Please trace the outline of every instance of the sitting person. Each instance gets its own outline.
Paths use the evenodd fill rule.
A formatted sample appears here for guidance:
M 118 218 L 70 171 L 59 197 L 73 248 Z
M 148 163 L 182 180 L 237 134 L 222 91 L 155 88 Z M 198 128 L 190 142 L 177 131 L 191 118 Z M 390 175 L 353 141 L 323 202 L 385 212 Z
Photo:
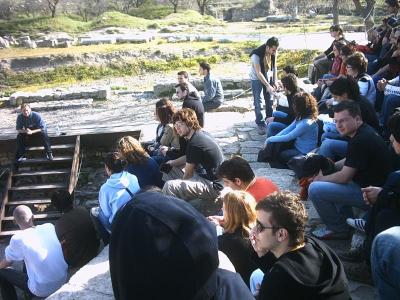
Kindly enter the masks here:
M 209 300 L 213 299 L 228 300 L 234 299 L 249 300 L 254 299 L 250 292 L 238 274 L 219 268 L 217 237 L 214 226 L 188 203 L 179 199 L 152 192 L 145 192 L 136 195 L 133 201 L 128 202 L 115 219 L 113 226 L 114 230 L 110 242 L 109 255 L 111 280 L 115 298 L 123 300 L 140 299 L 166 299 L 183 300 L 194 299 Z
M 400 299 L 400 276 L 398 268 L 400 264 L 399 247 L 400 249 L 400 225 L 386 230 L 377 235 L 375 239 L 372 247 L 371 264 L 372 272 L 371 272 L 379 298 L 380 299 Z
M 261 270 L 266 274 L 261 283 L 257 299 L 261 300 L 266 299 L 340 299 L 346 300 L 350 298 L 347 281 L 342 264 L 334 252 L 324 244 L 310 237 L 305 237 L 305 232 L 307 221 L 307 212 L 302 202 L 296 194 L 288 192 L 278 192 L 272 194 L 256 205 L 256 225 L 251 234 L 251 238 L 254 249 L 253 258 Z
M 188 86 L 190 92 L 197 92 L 198 94 L 198 91 L 189 80 L 189 75 L 187 71 L 179 71 L 177 74 L 177 76 L 178 84 L 182 84 L 186 83 Z
M 362 121 L 359 105 L 353 101 L 345 100 L 334 106 L 334 117 L 337 129 L 342 136 L 347 136 L 349 141 L 345 159 L 336 163 L 336 167 L 341 170 L 332 174 L 324 176 L 320 173 L 315 177 L 308 190 L 309 200 L 312 201 L 322 221 L 327 226 L 311 232 L 314 236 L 320 239 L 346 239 L 350 237 L 350 229 L 346 223 L 346 218 L 351 218 L 353 214 L 352 207 L 358 207 L 362 209 L 368 209 L 364 202 L 361 188 L 371 185 L 381 185 L 391 169 L 391 164 L 389 152 L 383 139 L 368 125 Z
M 142 188 L 148 185 L 154 185 L 162 188 L 164 184 L 162 180 L 162 175 L 159 170 L 159 166 L 155 160 L 148 155 L 141 145 L 139 141 L 134 138 L 130 136 L 125 136 L 118 140 L 117 145 L 117 150 L 119 154 L 120 159 L 125 160 L 127 163 L 126 171 L 136 176 L 140 187 Z
M 318 151 L 319 154 L 335 161 L 339 160 L 345 157 L 347 149 L 348 142 L 346 137 L 341 137 L 339 132 L 337 130 L 333 119 L 334 111 L 334 105 L 345 100 L 352 100 L 359 104 L 360 107 L 361 117 L 363 121 L 374 129 L 379 133 L 380 129 L 378 118 L 373 106 L 365 97 L 360 95 L 359 87 L 355 79 L 350 76 L 346 76 L 337 79 L 330 87 L 333 97 L 333 99 L 326 101 L 322 108 L 323 112 L 329 115 L 329 118 L 325 118 L 324 131 L 325 131 L 322 135 L 322 143 Z
M 231 158 L 222 162 L 217 171 L 217 176 L 223 179 L 224 187 L 228 187 L 234 190 L 240 190 L 245 191 L 252 195 L 255 199 L 257 203 L 258 202 L 266 197 L 273 192 L 278 191 L 278 186 L 270 180 L 264 177 L 256 177 L 248 162 L 240 156 L 235 156 Z
M 47 159 L 53 160 L 53 157 L 49 137 L 48 137 L 46 124 L 40 115 L 36 112 L 32 112 L 30 104 L 24 102 L 21 106 L 21 114 L 18 115 L 16 122 L 16 129 L 18 132 L 16 143 L 17 143 L 16 162 L 27 159 L 23 156 L 25 155 L 26 140 L 31 137 L 35 135 L 39 135 L 41 137 L 44 147 Z
M 225 253 L 233 264 L 236 270 L 241 276 L 244 281 L 248 286 L 251 273 L 256 269 L 255 263 L 251 260 L 252 248 L 250 241 L 250 232 L 254 225 L 256 220 L 255 207 L 256 203 L 254 198 L 250 194 L 243 191 L 232 191 L 225 194 L 223 198 L 223 216 L 211 216 L 207 218 L 219 228 L 222 228 L 223 233 L 218 236 L 218 246 L 219 250 Z
M 96 235 L 96 231 L 88 210 L 80 206 L 73 206 L 73 201 L 70 193 L 66 190 L 60 190 L 52 194 L 51 203 L 62 215 L 54 224 L 56 233 L 62 247 L 65 260 L 70 268 L 80 268 L 86 264 L 97 255 L 99 248 L 99 240 Z
M 283 87 L 287 100 L 287 107 L 282 105 L 278 104 L 275 111 L 272 112 L 272 117 L 267 118 L 265 121 L 267 128 L 267 137 L 273 136 L 285 128 L 293 122 L 295 118 L 295 114 L 293 108 L 293 98 L 296 93 L 300 92 L 297 83 L 297 77 L 293 74 L 289 74 L 282 78 L 281 83 Z
M 214 109 L 218 108 L 223 103 L 224 99 L 224 93 L 221 82 L 218 78 L 212 76 L 210 72 L 211 68 L 209 64 L 205 62 L 201 62 L 199 65 L 199 71 L 200 75 L 204 76 L 204 95 L 201 99 L 203 103 L 204 109 L 207 112 Z
M 119 158 L 119 153 L 109 153 L 104 160 L 104 167 L 106 173 L 109 177 L 105 183 L 101 186 L 99 193 L 99 209 L 93 208 L 91 211 L 93 216 L 97 218 L 100 223 L 101 227 L 98 229 L 104 243 L 108 245 L 109 235 L 111 231 L 111 225 L 114 218 L 119 209 L 137 193 L 140 189 L 137 177 L 124 170 L 123 162 Z
M 384 132 L 384 136 L 387 137 L 388 130 L 387 129 L 387 123 L 391 115 L 395 112 L 396 108 L 400 107 L 400 75 L 395 78 L 389 81 L 385 79 L 378 81 L 377 87 L 379 91 L 384 92 L 384 97 L 381 110 L 380 121 Z
M 160 122 L 156 130 L 156 137 L 155 141 L 150 145 L 146 147 L 153 159 L 155 159 L 159 165 L 169 159 L 166 156 L 166 151 L 170 148 L 174 148 L 179 149 L 179 137 L 175 134 L 172 123 L 172 116 L 176 111 L 176 110 L 172 102 L 166 98 L 163 98 L 156 102 L 156 108 L 155 115 L 156 119 Z
M 363 53 L 359 52 L 355 52 L 354 54 L 347 58 L 346 62 L 346 66 L 347 74 L 356 79 L 360 89 L 360 94 L 368 99 L 371 104 L 375 107 L 376 97 L 376 91 L 375 84 L 371 76 L 366 73 L 367 69 L 368 62 Z
M 15 288 L 15 286 L 27 293 L 29 298 L 36 297 L 47 297 L 61 287 L 67 281 L 67 272 L 68 266 L 64 259 L 61 245 L 57 237 L 54 225 L 47 223 L 35 226 L 33 222 L 34 217 L 30 208 L 23 205 L 18 205 L 13 212 L 14 219 L 21 231 L 12 236 L 9 244 L 5 250 L 5 257 L 0 263 L 0 282 L 2 299 L 13 300 L 18 300 Z M 25 265 L 27 273 L 10 268 L 13 261 L 23 261 Z
M 207 133 L 202 130 L 199 124 L 194 111 L 188 108 L 183 108 L 176 113 L 173 117 L 174 126 L 179 136 L 185 138 L 188 142 L 186 149 L 186 155 L 177 159 L 166 162 L 172 169 L 164 173 L 164 178 L 166 182 L 163 188 L 163 193 L 167 195 L 171 195 L 188 201 L 196 199 L 211 200 L 215 200 L 219 195 L 223 187 L 216 174 L 217 169 L 224 159 L 223 153 L 217 142 Z M 184 171 L 181 170 L 184 165 Z
M 268 143 L 281 143 L 294 142 L 293 146 L 289 145 L 289 146 L 284 145 L 280 146 L 279 156 L 274 159 L 285 166 L 286 166 L 287 162 L 293 157 L 300 154 L 306 154 L 317 147 L 318 135 L 318 126 L 316 122 L 318 114 L 317 104 L 315 99 L 311 94 L 305 93 L 297 93 L 293 98 L 293 107 L 296 119 L 287 127 L 274 136 L 268 137 L 265 142 L 265 146 L 266 148 Z
M 175 86 L 178 99 L 183 100 L 182 107 L 183 108 L 189 108 L 195 111 L 199 124 L 203 129 L 204 126 L 204 112 L 205 110 L 199 94 L 197 91 L 189 91 L 189 87 L 186 83 L 182 83 Z

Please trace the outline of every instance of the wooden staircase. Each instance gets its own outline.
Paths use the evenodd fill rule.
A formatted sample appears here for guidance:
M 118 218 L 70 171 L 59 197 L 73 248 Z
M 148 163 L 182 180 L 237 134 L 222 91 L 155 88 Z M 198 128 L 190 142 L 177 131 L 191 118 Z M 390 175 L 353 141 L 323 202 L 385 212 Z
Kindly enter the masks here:
M 0 238 L 8 237 L 14 234 L 19 230 L 18 226 L 14 223 L 13 212 L 14 208 L 19 205 L 26 205 L 30 207 L 34 215 L 35 224 L 40 224 L 54 221 L 59 218 L 60 214 L 51 204 L 51 196 L 54 191 L 61 189 L 66 189 L 72 194 L 77 183 L 80 161 L 80 136 L 76 136 L 66 143 L 64 138 L 60 144 L 57 144 L 57 138 L 51 138 L 52 148 L 54 157 L 51 161 L 43 157 L 44 149 L 42 146 L 34 146 L 26 148 L 29 159 L 19 162 L 10 172 L 7 180 L 7 184 L 0 208 Z

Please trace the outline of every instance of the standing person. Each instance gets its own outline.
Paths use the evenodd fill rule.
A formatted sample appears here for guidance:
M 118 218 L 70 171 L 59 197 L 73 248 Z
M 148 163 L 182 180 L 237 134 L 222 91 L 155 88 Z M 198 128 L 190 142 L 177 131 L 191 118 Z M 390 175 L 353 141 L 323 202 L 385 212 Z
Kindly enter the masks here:
M 218 197 L 223 187 L 221 181 L 217 176 L 216 172 L 219 166 L 224 161 L 224 156 L 221 149 L 218 144 L 209 134 L 202 130 L 199 124 L 194 111 L 188 108 L 183 108 L 176 113 L 173 117 L 174 126 L 179 136 L 182 137 L 188 141 L 185 156 L 166 162 L 172 169 L 166 174 L 164 174 L 165 184 L 163 188 L 163 194 L 170 195 L 189 201 L 195 199 L 209 200 L 213 201 Z M 184 171 L 181 170 L 184 165 Z
M 313 64 L 314 68 L 313 73 L 310 79 L 313 84 L 319 79 L 322 78 L 323 74 L 326 74 L 330 68 L 334 58 L 333 47 L 335 41 L 344 41 L 346 42 L 342 28 L 338 25 L 332 25 L 329 30 L 331 36 L 334 40 L 328 49 L 313 59 Z
M 54 193 L 51 198 L 51 204 L 63 214 L 55 223 L 55 230 L 62 247 L 65 260 L 70 267 L 75 268 L 79 268 L 83 266 L 96 256 L 99 249 L 99 240 L 96 235 L 95 227 L 90 217 L 88 210 L 81 206 L 73 206 L 73 201 L 70 193 L 66 190 L 61 190 Z
M 276 60 L 277 50 L 279 46 L 279 40 L 275 37 L 270 37 L 266 43 L 253 50 L 250 54 L 251 64 L 251 69 L 249 75 L 251 82 L 252 90 L 254 101 L 255 115 L 256 119 L 255 121 L 258 126 L 258 132 L 261 136 L 265 134 L 265 125 L 263 116 L 261 110 L 261 92 L 262 92 L 265 104 L 266 118 L 272 117 L 272 103 L 271 96 L 275 94 L 276 90 L 277 71 Z
M 49 137 L 48 137 L 46 124 L 38 113 L 32 111 L 30 105 L 27 103 L 23 103 L 21 106 L 21 114 L 18 115 L 16 122 L 16 130 L 18 131 L 17 140 L 16 139 L 17 147 L 16 160 L 17 162 L 27 159 L 23 156 L 25 155 L 26 140 L 35 135 L 39 135 L 43 142 L 47 159 L 53 160 L 53 156 L 50 143 Z
M 68 266 L 64 259 L 62 249 L 53 224 L 47 223 L 41 225 L 35 226 L 33 222 L 33 215 L 31 209 L 24 205 L 20 205 L 15 208 L 13 213 L 14 219 L 21 230 L 11 237 L 10 243 L 5 250 L 5 258 L 0 263 L 0 282 L 2 299 L 6 300 L 18 300 L 15 287 L 17 287 L 28 293 L 28 297 L 47 297 L 61 287 L 67 281 L 67 272 Z M 24 261 L 27 273 L 10 268 L 13 261 Z
M 196 91 L 190 91 L 190 86 L 186 83 L 181 83 L 175 86 L 178 99 L 183 100 L 182 108 L 189 108 L 195 111 L 199 124 L 203 129 L 204 125 L 204 111 L 205 111 L 203 103 L 201 100 L 199 93 Z
M 336 254 L 322 242 L 304 235 L 307 222 L 307 212 L 298 195 L 288 192 L 279 192 L 271 195 L 256 205 L 256 225 L 252 232 L 253 258 L 265 275 L 260 286 L 258 300 L 271 299 L 319 299 L 346 300 L 350 299 L 348 285 L 343 266 Z
M 164 184 L 162 180 L 162 175 L 159 170 L 159 166 L 155 160 L 147 154 L 147 153 L 143 148 L 138 140 L 130 136 L 125 136 L 117 141 L 117 150 L 121 159 L 126 161 L 127 163 L 126 171 L 136 176 L 140 187 L 142 188 L 153 185 L 162 188 Z
M 202 97 L 202 101 L 204 106 L 204 110 L 207 112 L 214 109 L 218 108 L 223 103 L 224 99 L 224 93 L 220 79 L 216 78 L 217 77 L 212 76 L 210 72 L 211 68 L 209 64 L 205 62 L 201 62 L 199 65 L 199 74 L 204 76 L 204 97 Z
M 255 224 L 256 217 L 255 208 L 256 203 L 254 198 L 249 193 L 242 191 L 231 191 L 224 195 L 223 200 L 223 216 L 211 216 L 207 218 L 216 225 L 223 227 L 223 234 L 218 236 L 218 246 L 219 250 L 225 253 L 234 266 L 236 271 L 240 274 L 244 282 L 249 286 L 250 274 L 257 268 L 251 258 L 253 250 L 250 241 L 250 232 Z

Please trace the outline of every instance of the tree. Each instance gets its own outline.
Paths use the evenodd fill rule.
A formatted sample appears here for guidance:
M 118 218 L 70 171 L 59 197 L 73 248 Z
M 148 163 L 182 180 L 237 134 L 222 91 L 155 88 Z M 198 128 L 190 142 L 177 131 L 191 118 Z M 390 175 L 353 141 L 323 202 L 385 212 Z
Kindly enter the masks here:
M 374 26 L 374 22 L 375 4 L 375 0 L 365 0 L 366 4 L 365 8 L 362 4 L 360 0 L 353 0 L 357 14 L 363 16 L 364 20 L 364 23 L 366 27 L 366 30 L 368 30 Z
M 147 1 L 145 0 L 122 0 L 122 5 L 124 13 L 128 14 L 131 8 L 137 8 L 144 4 Z
M 339 23 L 339 0 L 333 0 L 333 5 L 332 9 L 333 15 L 333 24 L 338 25 Z
M 214 1 L 212 0 L 196 0 L 200 10 L 200 12 L 203 16 L 206 12 L 207 7 Z
M 177 13 L 178 3 L 179 5 L 179 0 L 169 0 L 169 2 L 173 5 L 174 11 L 174 13 Z
M 46 0 L 46 1 L 48 5 L 48 7 L 51 13 L 51 17 L 54 18 L 56 13 L 56 9 L 58 4 L 60 0 Z

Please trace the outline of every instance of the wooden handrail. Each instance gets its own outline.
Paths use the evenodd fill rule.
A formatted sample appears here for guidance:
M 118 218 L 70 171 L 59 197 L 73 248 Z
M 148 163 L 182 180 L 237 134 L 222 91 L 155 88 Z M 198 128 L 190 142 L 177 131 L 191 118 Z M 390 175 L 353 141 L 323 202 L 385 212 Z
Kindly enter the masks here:
M 80 158 L 80 137 L 79 134 L 76 138 L 73 160 L 72 162 L 71 171 L 68 189 L 69 193 L 72 193 L 77 183 L 78 174 L 78 170 L 80 161 L 79 156 Z
M 2 230 L 2 224 L 1 220 L 3 220 L 5 216 L 5 211 L 6 205 L 8 202 L 8 197 L 9 189 L 11 188 L 13 171 L 14 170 L 10 169 L 9 174 L 7 181 L 6 187 L 2 199 L 0 211 L 0 233 Z

